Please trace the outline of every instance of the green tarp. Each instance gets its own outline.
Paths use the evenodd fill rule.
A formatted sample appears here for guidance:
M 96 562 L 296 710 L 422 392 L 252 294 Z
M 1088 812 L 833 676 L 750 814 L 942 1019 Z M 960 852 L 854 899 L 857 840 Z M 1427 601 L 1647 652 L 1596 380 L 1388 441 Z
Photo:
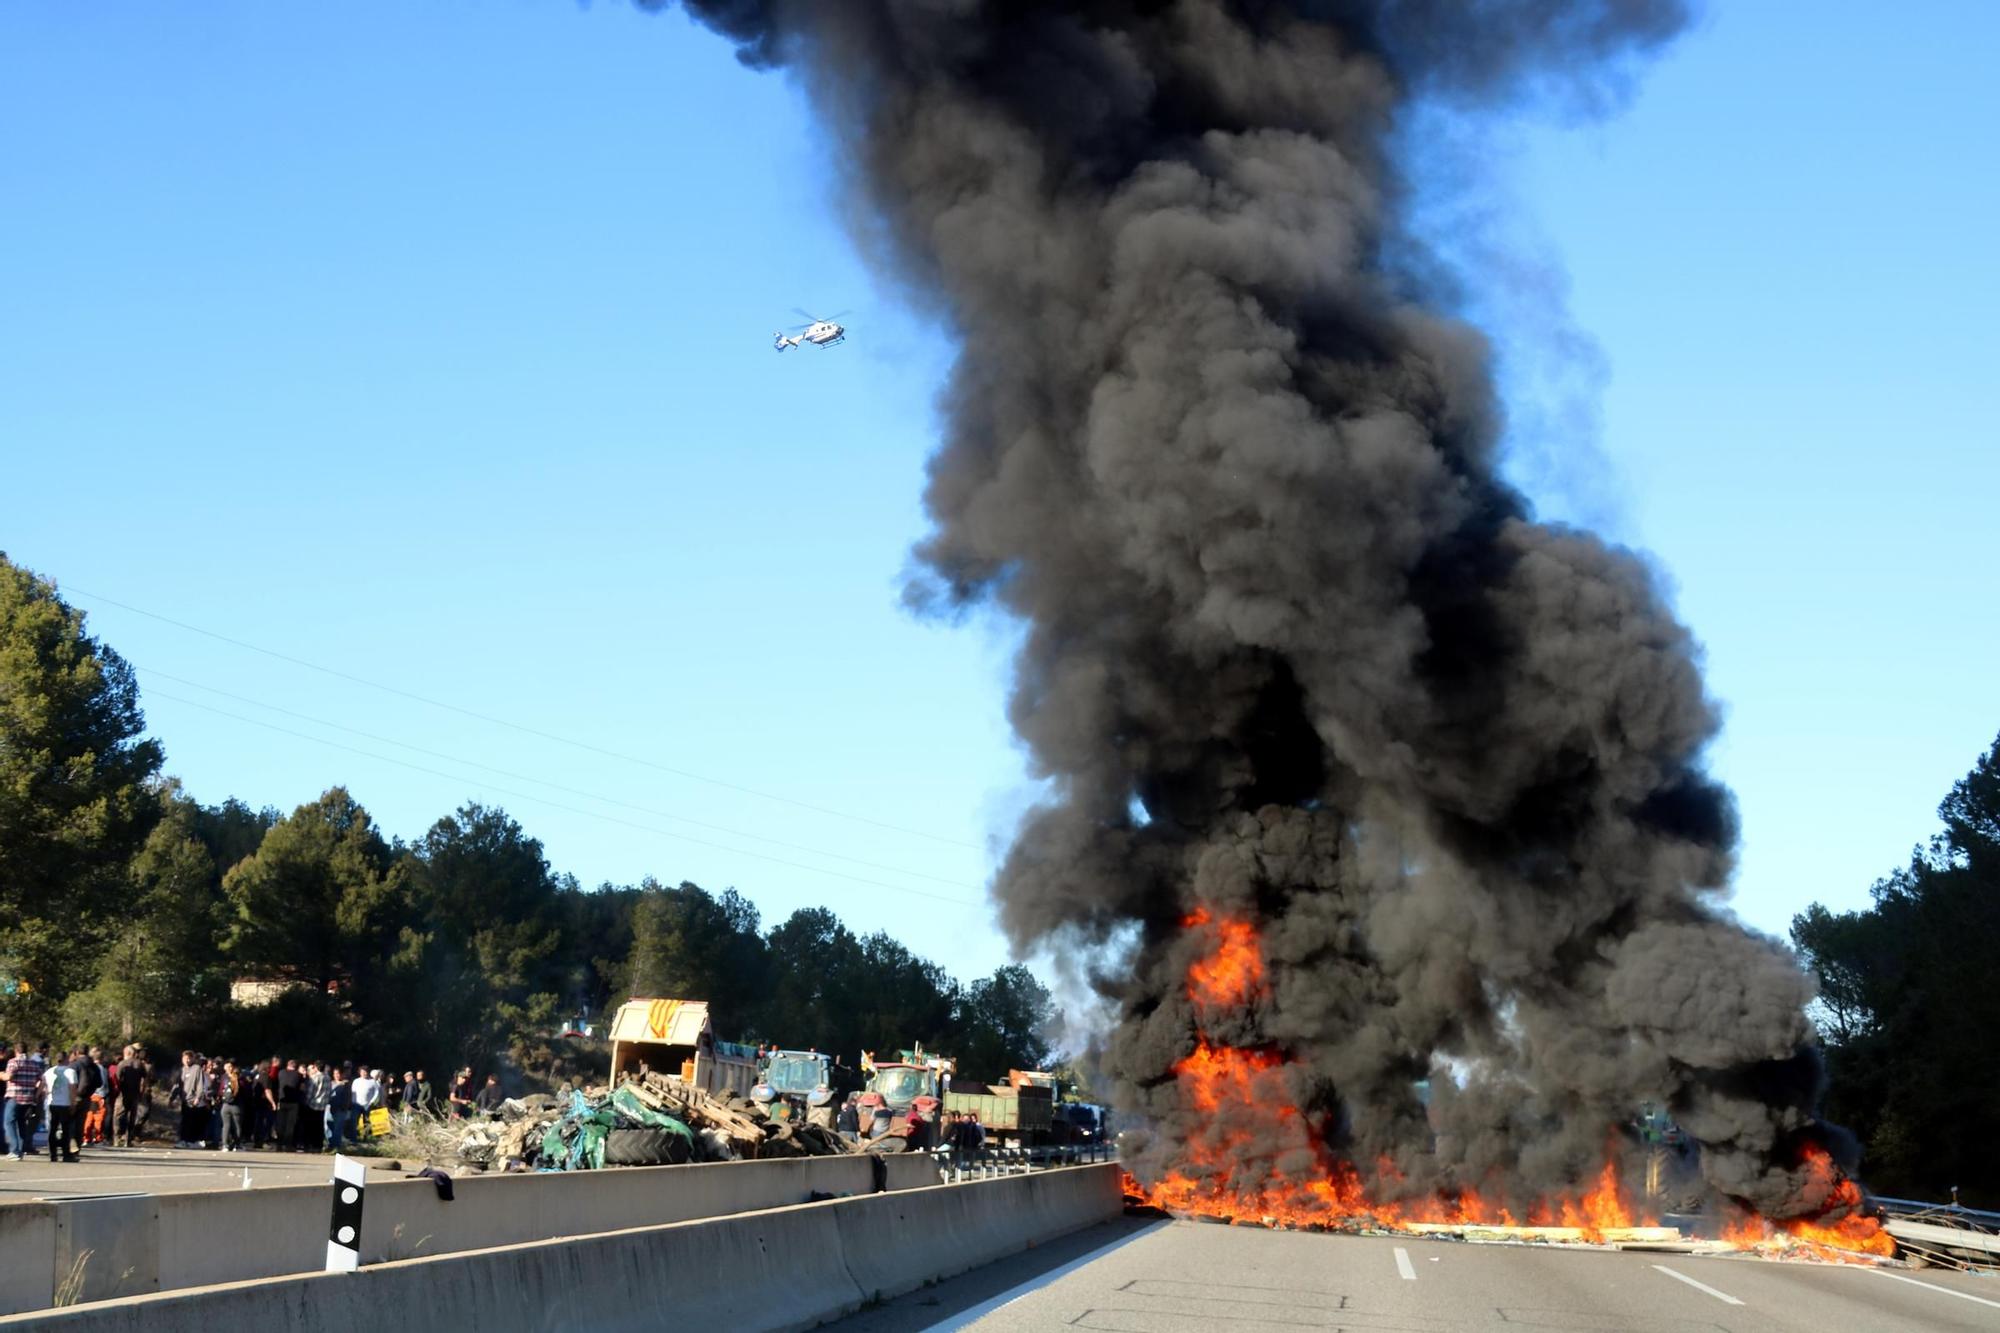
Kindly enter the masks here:
M 570 1105 L 542 1137 L 540 1169 L 558 1171 L 604 1168 L 604 1139 L 612 1128 L 651 1127 L 667 1131 L 687 1142 L 692 1157 L 693 1134 L 684 1122 L 645 1106 L 629 1087 L 621 1087 L 609 1096 L 590 1097 L 581 1091 L 572 1091 Z

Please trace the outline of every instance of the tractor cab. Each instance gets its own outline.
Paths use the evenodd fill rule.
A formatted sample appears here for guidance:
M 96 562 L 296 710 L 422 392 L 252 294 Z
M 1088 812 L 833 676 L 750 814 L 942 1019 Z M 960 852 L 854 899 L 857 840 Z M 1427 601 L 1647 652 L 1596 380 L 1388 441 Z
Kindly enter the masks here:
M 878 1061 L 872 1052 L 862 1053 L 862 1071 L 868 1080 L 857 1104 L 860 1134 L 873 1151 L 901 1151 L 935 1130 L 955 1062 L 948 1058 L 926 1055 L 920 1048 L 896 1053 L 898 1058 Z
M 857 1086 L 851 1069 L 827 1055 L 811 1050 L 801 1051 L 772 1048 L 761 1052 L 758 1081 L 751 1091 L 752 1099 L 765 1107 L 771 1120 L 805 1120 L 831 1129 L 840 1099 Z

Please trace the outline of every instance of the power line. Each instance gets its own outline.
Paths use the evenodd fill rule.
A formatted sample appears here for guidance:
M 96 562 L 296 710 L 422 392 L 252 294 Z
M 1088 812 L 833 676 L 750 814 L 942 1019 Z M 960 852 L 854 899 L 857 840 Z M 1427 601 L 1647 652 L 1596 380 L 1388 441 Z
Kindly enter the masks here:
M 432 698 L 265 647 L 69 585 L 62 585 L 62 591 L 152 619 L 205 637 L 359 685 L 549 741 L 722 788 L 830 816 L 949 845 L 980 851 L 977 844 L 825 807 L 681 769 Z
M 543 797 L 516 791 L 365 750 L 160 691 L 152 691 L 152 698 L 165 699 L 314 743 L 455 782 L 473 781 L 494 792 L 568 812 L 664 837 L 793 868 L 959 906 L 971 907 L 980 905 L 964 899 L 857 876 L 724 845 L 549 800 Z
M 307 714 L 135 663 L 131 664 L 144 675 L 170 681 L 265 710 L 460 765 L 652 816 L 739 838 L 910 877 L 926 879 L 950 887 L 978 892 L 978 887 L 957 880 L 872 861 L 710 823 L 475 761 Z

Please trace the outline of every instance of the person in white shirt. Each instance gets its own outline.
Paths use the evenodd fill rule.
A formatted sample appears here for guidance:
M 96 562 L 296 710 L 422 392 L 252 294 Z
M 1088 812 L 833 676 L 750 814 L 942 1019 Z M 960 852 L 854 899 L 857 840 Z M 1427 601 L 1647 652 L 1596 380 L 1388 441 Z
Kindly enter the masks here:
M 42 1084 L 48 1111 L 48 1143 L 51 1161 L 75 1162 L 81 1160 L 72 1140 L 77 1082 L 76 1072 L 68 1063 L 52 1062 L 42 1075 Z
M 355 1137 L 360 1140 L 369 1136 L 368 1122 L 369 1114 L 381 1098 L 381 1070 L 372 1071 L 365 1068 L 359 1070 L 351 1085 L 357 1124 Z

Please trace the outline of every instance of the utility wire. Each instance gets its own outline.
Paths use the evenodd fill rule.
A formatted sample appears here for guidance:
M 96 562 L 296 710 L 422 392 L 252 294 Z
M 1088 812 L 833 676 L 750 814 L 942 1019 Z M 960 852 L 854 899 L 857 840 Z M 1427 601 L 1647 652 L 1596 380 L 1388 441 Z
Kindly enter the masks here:
M 962 881 L 859 858 L 710 823 L 467 759 L 290 709 L 135 663 L 131 664 L 144 675 L 190 687 L 271 712 L 474 769 L 659 818 L 735 837 L 900 875 L 928 880 L 953 888 L 979 893 L 978 887 Z
M 225 710 L 202 702 L 155 690 L 151 695 L 303 740 L 455 782 L 473 781 L 501 794 L 664 837 L 810 872 L 959 906 L 971 907 L 980 905 L 964 899 L 857 876 L 716 843 L 535 796 L 376 753 Z
M 806 802 L 681 769 L 432 698 L 242 640 L 70 585 L 62 585 L 61 592 L 104 604 L 231 645 L 359 685 L 549 741 L 722 788 L 830 816 L 949 845 L 980 850 L 976 844 Z

